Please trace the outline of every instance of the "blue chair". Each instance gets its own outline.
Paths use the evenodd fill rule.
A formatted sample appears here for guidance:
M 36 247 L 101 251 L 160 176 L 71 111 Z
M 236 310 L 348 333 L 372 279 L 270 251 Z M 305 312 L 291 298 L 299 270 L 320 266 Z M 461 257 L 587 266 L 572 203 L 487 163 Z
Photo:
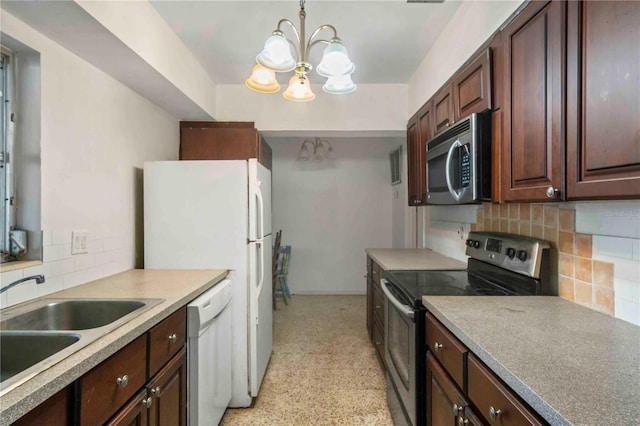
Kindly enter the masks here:
M 288 246 L 281 247 L 278 254 L 278 258 L 276 266 L 276 288 L 279 284 L 280 289 L 285 305 L 288 305 L 291 295 L 288 285 L 287 279 L 288 267 L 289 262 L 291 253 L 291 245 L 286 245 Z

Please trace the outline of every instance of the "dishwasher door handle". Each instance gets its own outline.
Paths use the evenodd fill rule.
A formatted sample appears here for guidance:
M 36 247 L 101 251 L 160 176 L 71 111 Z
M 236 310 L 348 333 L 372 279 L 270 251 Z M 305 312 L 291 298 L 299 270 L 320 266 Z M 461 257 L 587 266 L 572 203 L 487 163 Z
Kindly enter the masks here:
M 408 305 L 406 305 L 397 300 L 388 288 L 387 286 L 389 283 L 387 279 L 381 278 L 380 282 L 383 291 L 386 296 L 391 303 L 404 315 L 412 320 L 414 319 L 414 309 Z

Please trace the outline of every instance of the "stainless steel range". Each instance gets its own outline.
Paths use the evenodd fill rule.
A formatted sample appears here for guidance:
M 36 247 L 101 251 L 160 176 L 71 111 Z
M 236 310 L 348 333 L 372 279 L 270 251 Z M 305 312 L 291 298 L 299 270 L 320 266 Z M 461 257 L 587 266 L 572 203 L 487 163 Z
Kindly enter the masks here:
M 426 349 L 424 340 L 425 332 L 425 310 L 421 303 L 422 295 L 522 296 L 527 295 L 557 295 L 557 290 L 550 281 L 549 254 L 550 244 L 546 241 L 518 235 L 490 232 L 471 232 L 466 243 L 468 260 L 467 271 L 387 271 L 380 283 L 386 296 L 385 311 L 385 361 L 387 372 L 387 398 L 395 425 L 407 425 L 420 426 L 425 424 L 426 397 L 425 392 L 425 371 Z

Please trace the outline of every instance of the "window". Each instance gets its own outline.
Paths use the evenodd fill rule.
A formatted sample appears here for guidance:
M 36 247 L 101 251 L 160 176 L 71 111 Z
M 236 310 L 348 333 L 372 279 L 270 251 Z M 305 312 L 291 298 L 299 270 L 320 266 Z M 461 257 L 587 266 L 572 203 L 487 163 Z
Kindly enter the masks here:
M 391 184 L 394 185 L 401 183 L 401 164 L 402 146 L 397 148 L 397 149 L 390 153 L 391 178 Z
M 12 97 L 11 88 L 14 86 L 10 83 L 13 76 L 11 69 L 12 62 L 9 54 L 3 48 L 0 58 L 0 74 L 1 82 L 0 93 L 0 127 L 1 131 L 0 172 L 0 199 L 2 202 L 0 208 L 1 229 L 0 240 L 1 262 L 9 260 L 10 252 L 10 239 L 9 235 L 10 223 L 10 219 L 13 215 L 11 209 L 11 192 L 12 183 L 10 162 L 9 162 L 12 143 L 10 138 L 13 134 L 10 115 L 11 107 L 10 103 Z
M 40 54 L 34 50 L 5 34 L 0 32 L 2 43 L 0 47 L 0 175 L 0 261 L 25 260 L 42 260 L 41 201 L 40 119 L 41 91 Z

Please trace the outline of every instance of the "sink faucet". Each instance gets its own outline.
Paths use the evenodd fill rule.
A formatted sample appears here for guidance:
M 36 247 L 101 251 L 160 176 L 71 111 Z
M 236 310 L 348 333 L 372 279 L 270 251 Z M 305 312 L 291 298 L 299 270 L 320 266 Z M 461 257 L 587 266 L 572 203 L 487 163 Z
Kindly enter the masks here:
M 41 275 L 35 275 L 19 279 L 1 288 L 0 289 L 0 293 L 2 293 L 11 288 L 23 282 L 35 279 L 36 280 L 36 284 L 41 284 L 45 282 L 45 278 L 44 275 L 40 274 Z

